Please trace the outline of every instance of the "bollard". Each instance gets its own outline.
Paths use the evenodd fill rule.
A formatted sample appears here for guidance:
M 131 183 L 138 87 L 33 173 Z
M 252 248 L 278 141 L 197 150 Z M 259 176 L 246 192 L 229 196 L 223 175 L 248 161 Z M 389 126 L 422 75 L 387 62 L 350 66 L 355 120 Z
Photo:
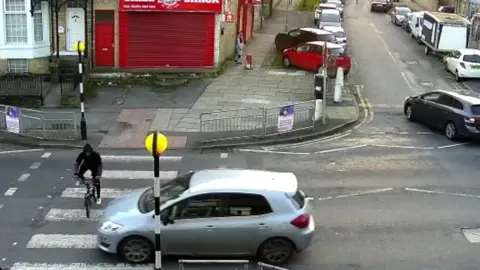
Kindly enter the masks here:
M 245 65 L 245 69 L 249 69 L 247 70 L 253 69 L 253 58 L 251 54 L 247 54 L 246 57 Z
M 343 68 L 339 67 L 337 70 L 336 79 L 335 78 L 334 97 L 334 102 L 337 103 L 342 102 L 342 95 L 344 84 L 344 72 Z
M 319 121 L 321 119 L 323 110 L 323 100 L 321 99 L 316 99 L 315 102 L 315 108 L 314 121 Z

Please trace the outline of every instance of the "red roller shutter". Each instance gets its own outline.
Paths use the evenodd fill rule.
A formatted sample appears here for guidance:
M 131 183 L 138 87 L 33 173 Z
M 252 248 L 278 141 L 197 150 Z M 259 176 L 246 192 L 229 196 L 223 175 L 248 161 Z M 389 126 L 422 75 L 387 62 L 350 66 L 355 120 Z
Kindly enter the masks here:
M 182 68 L 210 67 L 214 67 L 214 48 L 215 16 L 211 13 L 184 13 L 162 12 L 123 12 L 120 16 L 120 67 L 134 68 L 184 67 Z

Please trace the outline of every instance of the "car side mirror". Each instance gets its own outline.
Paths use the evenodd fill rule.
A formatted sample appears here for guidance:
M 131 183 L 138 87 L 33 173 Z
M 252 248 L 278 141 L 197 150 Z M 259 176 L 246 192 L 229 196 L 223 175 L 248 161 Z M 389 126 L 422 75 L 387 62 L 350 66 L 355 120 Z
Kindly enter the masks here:
M 161 223 L 165 226 L 167 226 L 169 224 L 174 224 L 174 219 L 169 215 L 164 215 L 166 216 L 161 216 Z M 152 218 L 155 218 L 155 215 L 153 215 Z

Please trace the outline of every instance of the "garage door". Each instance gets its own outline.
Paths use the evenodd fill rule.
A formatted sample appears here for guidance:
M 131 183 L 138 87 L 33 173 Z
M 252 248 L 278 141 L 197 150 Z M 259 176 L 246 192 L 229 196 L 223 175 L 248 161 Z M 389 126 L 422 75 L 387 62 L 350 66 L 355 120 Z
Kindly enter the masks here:
M 183 68 L 210 67 L 214 67 L 214 47 L 215 19 L 214 14 L 208 13 L 174 13 L 152 12 L 121 12 L 120 17 L 120 66 L 127 68 L 150 68 L 179 67 Z

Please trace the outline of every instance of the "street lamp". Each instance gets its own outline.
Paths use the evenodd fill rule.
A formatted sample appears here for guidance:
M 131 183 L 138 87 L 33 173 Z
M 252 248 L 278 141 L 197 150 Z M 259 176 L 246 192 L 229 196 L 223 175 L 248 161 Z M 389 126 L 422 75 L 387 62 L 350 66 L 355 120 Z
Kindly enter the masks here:
M 74 50 L 78 52 L 78 69 L 79 75 L 78 73 L 79 89 L 80 93 L 81 111 L 80 130 L 81 128 L 81 139 L 83 140 L 87 140 L 87 128 L 84 109 L 84 96 L 83 75 L 83 53 L 85 50 L 85 43 L 79 41 L 74 44 Z
M 161 229 L 160 206 L 160 191 L 161 191 L 159 174 L 160 172 L 159 156 L 167 150 L 168 145 L 168 141 L 166 137 L 162 134 L 158 132 L 154 132 L 146 137 L 145 142 L 145 147 L 148 152 L 152 153 L 153 158 L 154 162 L 154 177 L 155 217 L 155 261 L 154 270 L 161 270 L 162 261 L 161 254 L 161 246 L 160 235 Z

